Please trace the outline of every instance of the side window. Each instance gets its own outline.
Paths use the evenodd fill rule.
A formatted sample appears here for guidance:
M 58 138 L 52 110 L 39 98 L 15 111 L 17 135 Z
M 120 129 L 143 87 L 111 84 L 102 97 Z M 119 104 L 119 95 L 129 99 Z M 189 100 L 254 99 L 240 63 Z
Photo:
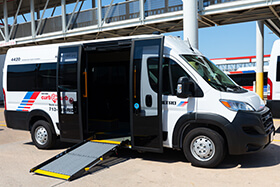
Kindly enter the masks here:
M 171 76 L 172 78 L 173 92 L 175 96 L 177 92 L 177 83 L 179 78 L 184 76 L 190 78 L 190 77 L 176 62 L 172 60 L 170 60 Z
M 33 91 L 36 87 L 36 82 L 35 78 L 36 74 L 36 68 L 37 68 L 36 64 L 26 64 L 24 65 L 9 65 L 7 69 L 7 90 L 10 91 Z
M 38 91 L 56 91 L 56 70 L 57 64 L 55 63 L 44 63 L 42 64 L 38 64 L 37 81 L 37 85 Z
M 158 58 L 149 58 L 147 63 L 148 67 L 148 71 L 149 81 L 150 85 L 153 90 L 153 91 L 158 92 L 158 85 L 157 87 L 158 81 Z M 165 58 L 163 60 L 163 85 L 162 91 L 163 95 L 167 95 L 171 94 L 169 74 L 169 59 Z
M 277 62 L 276 75 L 276 81 L 280 81 L 280 56 L 278 56 Z
M 40 64 L 36 64 L 14 65 L 9 65 L 8 67 L 7 78 L 7 90 L 10 91 L 56 91 L 56 63 L 44 63 Z
M 180 77 L 185 76 L 189 77 L 189 75 L 174 61 L 168 58 L 164 58 L 163 61 L 162 72 L 163 70 L 163 84 L 162 82 L 163 88 L 163 95 L 176 95 L 177 87 L 177 82 Z M 157 90 L 158 76 L 158 66 L 157 64 L 158 58 L 149 58 L 148 61 L 148 72 L 150 85 L 152 89 L 156 92 L 159 90 Z

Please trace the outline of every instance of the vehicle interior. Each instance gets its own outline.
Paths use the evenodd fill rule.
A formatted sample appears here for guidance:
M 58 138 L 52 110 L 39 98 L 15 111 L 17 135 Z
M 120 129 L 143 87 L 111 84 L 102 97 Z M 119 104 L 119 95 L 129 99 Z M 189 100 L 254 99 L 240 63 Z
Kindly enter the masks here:
M 109 139 L 130 136 L 130 128 L 129 89 L 129 75 L 130 53 L 130 48 L 110 48 L 110 50 L 96 50 L 87 52 L 87 85 L 88 89 L 87 108 L 88 113 L 87 122 L 88 126 L 87 129 L 90 134 L 94 134 L 96 139 Z

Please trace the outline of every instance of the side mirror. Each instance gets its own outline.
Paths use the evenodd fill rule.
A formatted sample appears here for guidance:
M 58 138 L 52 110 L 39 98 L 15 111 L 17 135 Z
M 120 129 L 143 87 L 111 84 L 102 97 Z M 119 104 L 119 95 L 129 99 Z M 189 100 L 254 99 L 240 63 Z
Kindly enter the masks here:
M 195 87 L 194 82 L 187 77 L 181 77 L 178 79 L 177 86 L 177 97 L 181 98 L 185 98 L 192 97 L 195 95 Z

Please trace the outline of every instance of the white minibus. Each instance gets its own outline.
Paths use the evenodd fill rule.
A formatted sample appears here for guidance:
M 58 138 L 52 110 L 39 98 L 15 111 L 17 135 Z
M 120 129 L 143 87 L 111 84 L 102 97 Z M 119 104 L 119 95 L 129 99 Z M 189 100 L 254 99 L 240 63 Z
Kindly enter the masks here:
M 61 141 L 80 142 L 90 137 L 100 140 L 127 137 L 130 142 L 132 149 L 141 151 L 162 152 L 164 147 L 182 150 L 187 158 L 193 165 L 205 167 L 213 167 L 218 165 L 224 158 L 227 153 L 236 155 L 260 151 L 270 143 L 275 131 L 270 110 L 264 104 L 263 100 L 255 93 L 244 89 L 234 82 L 201 53 L 186 42 L 177 37 L 157 35 L 142 35 L 135 36 L 70 43 L 14 48 L 8 50 L 3 71 L 3 87 L 5 98 L 5 119 L 9 128 L 26 130 L 30 131 L 33 142 L 39 148 L 45 149 L 53 146 L 58 137 Z

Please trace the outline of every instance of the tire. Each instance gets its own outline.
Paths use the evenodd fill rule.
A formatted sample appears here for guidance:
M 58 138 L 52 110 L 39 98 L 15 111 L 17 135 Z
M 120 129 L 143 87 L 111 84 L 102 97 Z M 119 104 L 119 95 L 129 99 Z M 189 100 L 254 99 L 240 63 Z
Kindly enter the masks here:
M 206 128 L 196 128 L 192 130 L 184 137 L 183 144 L 183 150 L 185 157 L 193 164 L 191 165 L 202 167 L 214 167 L 216 166 L 223 161 L 226 154 L 225 143 L 224 139 L 220 134 L 213 130 Z
M 31 137 L 33 142 L 38 149 L 48 149 L 54 147 L 54 146 L 56 142 L 56 136 L 52 131 L 50 124 L 46 121 L 42 120 L 37 120 L 33 125 L 31 131 Z

